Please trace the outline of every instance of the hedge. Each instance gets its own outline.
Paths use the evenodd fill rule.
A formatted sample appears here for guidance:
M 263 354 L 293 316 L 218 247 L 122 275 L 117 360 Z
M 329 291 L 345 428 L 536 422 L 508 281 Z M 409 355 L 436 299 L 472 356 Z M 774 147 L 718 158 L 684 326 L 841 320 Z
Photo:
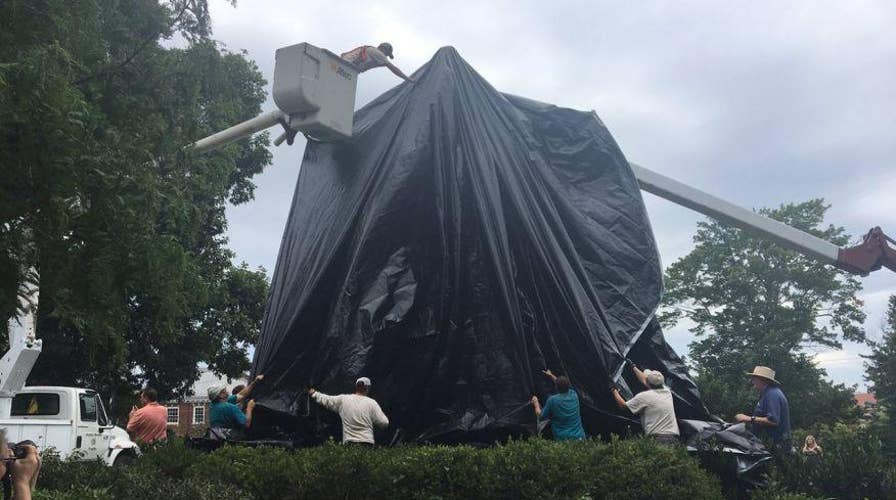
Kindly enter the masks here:
M 776 467 L 771 482 L 778 484 L 785 490 L 817 497 L 848 500 L 875 499 L 887 500 L 896 499 L 896 463 L 890 460 L 884 452 L 881 438 L 871 427 L 852 427 L 837 423 L 834 427 L 820 426 L 812 432 L 824 450 L 824 456 L 817 459 L 804 457 L 800 453 L 777 457 Z M 807 432 L 799 430 L 794 434 L 796 447 L 801 448 Z
M 69 462 L 50 456 L 46 457 L 35 498 L 40 499 L 199 499 L 314 499 L 318 498 L 381 499 L 472 499 L 476 498 L 519 499 L 575 498 L 638 499 L 686 498 L 693 500 L 722 498 L 718 480 L 703 470 L 681 447 L 661 447 L 646 439 L 562 443 L 540 439 L 530 439 L 487 448 L 463 446 L 416 446 L 370 449 L 343 446 L 332 443 L 316 448 L 293 450 L 229 446 L 207 455 L 185 448 L 179 440 L 147 451 L 135 465 L 121 469 L 109 469 L 98 463 Z

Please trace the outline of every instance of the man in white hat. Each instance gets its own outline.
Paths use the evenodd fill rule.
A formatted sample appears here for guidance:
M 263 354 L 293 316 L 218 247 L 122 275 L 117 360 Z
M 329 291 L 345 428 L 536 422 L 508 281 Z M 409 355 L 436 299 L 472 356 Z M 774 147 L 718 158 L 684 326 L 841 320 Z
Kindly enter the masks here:
M 763 433 L 769 436 L 776 447 L 789 451 L 791 447 L 791 437 L 789 404 L 787 399 L 780 387 L 780 383 L 775 378 L 775 371 L 768 367 L 762 366 L 756 366 L 753 371 L 745 374 L 750 376 L 753 387 L 761 394 L 760 399 L 752 415 L 739 414 L 735 415 L 735 421 L 741 423 L 751 423 L 753 432 L 759 434 Z
M 611 387 L 611 392 L 618 406 L 640 416 L 645 435 L 649 436 L 661 444 L 669 445 L 677 443 L 680 434 L 675 413 L 671 391 L 664 384 L 664 376 L 659 371 L 649 370 L 641 370 L 634 363 L 630 363 L 635 376 L 648 390 L 640 392 L 631 399 L 627 401 L 623 398 L 614 383 Z
M 368 396 L 371 385 L 370 379 L 366 377 L 361 377 L 356 380 L 355 393 L 332 396 L 324 394 L 311 387 L 308 391 L 311 396 L 318 404 L 331 411 L 337 412 L 341 418 L 343 431 L 343 444 L 359 444 L 365 446 L 374 446 L 373 426 L 384 428 L 389 425 L 389 421 L 376 401 Z
M 386 67 L 397 76 L 408 82 L 414 83 L 415 81 L 406 75 L 397 67 L 388 60 L 394 58 L 392 45 L 388 43 L 382 43 L 376 47 L 368 45 L 361 46 L 345 53 L 341 54 L 341 58 L 351 63 L 358 68 L 359 72 L 364 72 L 379 67 Z

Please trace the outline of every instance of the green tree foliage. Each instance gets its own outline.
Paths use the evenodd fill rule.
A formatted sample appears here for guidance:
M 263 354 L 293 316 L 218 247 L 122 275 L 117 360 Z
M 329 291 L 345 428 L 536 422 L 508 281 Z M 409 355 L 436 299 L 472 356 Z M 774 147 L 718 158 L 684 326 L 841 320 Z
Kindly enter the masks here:
M 893 421 L 896 416 L 896 294 L 889 298 L 882 338 L 879 342 L 872 342 L 872 352 L 867 358 L 869 362 L 866 362 L 867 378 L 873 385 L 872 389 L 880 406 L 878 421 L 874 425 L 880 428 L 880 432 L 885 442 L 887 453 L 892 457 L 896 457 L 896 426 Z
M 264 272 L 233 266 L 224 235 L 226 203 L 242 204 L 253 198 L 252 178 L 271 162 L 264 134 L 204 155 L 182 149 L 194 140 L 259 113 L 266 85 L 256 66 L 242 54 L 225 51 L 210 39 L 208 9 L 205 0 L 140 1 L 126 0 L 12 0 L 0 2 L 0 236 L 0 310 L 7 318 L 15 309 L 15 292 L 28 269 L 36 269 L 41 279 L 37 334 L 47 342 L 32 381 L 60 384 L 84 384 L 108 391 L 148 381 L 166 396 L 184 391 L 197 375 L 196 362 L 205 362 L 219 372 L 232 376 L 247 368 L 246 344 L 254 340 L 262 316 L 267 284 Z
M 841 347 L 841 339 L 864 342 L 865 336 L 862 326 L 865 317 L 856 294 L 861 288 L 857 279 L 832 267 L 747 234 L 740 230 L 712 220 L 699 223 L 693 251 L 670 266 L 666 274 L 665 312 L 661 319 L 667 327 L 685 318 L 693 323 L 691 330 L 699 339 L 690 345 L 691 357 L 697 368 L 697 381 L 707 406 L 728 419 L 738 412 L 751 413 L 757 399 L 744 374 L 758 364 L 774 368 L 789 399 L 793 424 L 799 426 L 854 417 L 855 413 L 851 390 L 841 384 L 833 385 L 823 379 L 824 370 L 813 365 L 806 347 Z M 821 198 L 774 209 L 762 209 L 760 213 L 839 245 L 848 244 L 848 238 L 843 228 L 822 225 L 827 206 Z

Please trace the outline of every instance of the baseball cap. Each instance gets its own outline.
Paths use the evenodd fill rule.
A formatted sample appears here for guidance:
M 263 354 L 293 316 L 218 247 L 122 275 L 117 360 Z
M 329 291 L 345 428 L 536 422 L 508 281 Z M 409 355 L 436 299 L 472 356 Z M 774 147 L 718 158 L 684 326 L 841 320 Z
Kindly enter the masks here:
M 226 390 L 226 386 L 222 384 L 215 384 L 208 388 L 207 392 L 209 399 L 213 401 L 216 400 L 221 392 Z
M 356 380 L 356 385 L 362 385 L 369 388 L 371 386 L 371 382 L 369 378 L 365 377 L 361 377 Z
M 645 370 L 644 372 L 649 385 L 656 387 L 662 386 L 664 383 L 664 378 L 663 374 L 658 371 L 652 370 Z
M 391 44 L 386 42 L 380 44 L 377 48 L 381 51 L 387 56 L 391 59 L 394 59 L 393 52 L 393 48 Z

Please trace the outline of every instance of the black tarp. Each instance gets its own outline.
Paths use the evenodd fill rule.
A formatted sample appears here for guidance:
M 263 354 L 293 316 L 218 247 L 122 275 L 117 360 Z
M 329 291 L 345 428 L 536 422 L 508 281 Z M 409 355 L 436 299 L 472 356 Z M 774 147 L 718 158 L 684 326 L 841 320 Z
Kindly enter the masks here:
M 451 48 L 443 48 L 414 75 L 418 83 L 398 85 L 357 112 L 352 140 L 340 143 L 308 142 L 272 282 L 270 298 L 252 369 L 267 376 L 259 391 L 256 433 L 279 426 L 311 441 L 339 433 L 338 420 L 309 403 L 302 389 L 310 384 L 327 393 L 350 392 L 357 376 L 373 379 L 372 393 L 391 420 L 390 435 L 398 430 L 403 441 L 480 441 L 535 432 L 535 419 L 529 400 L 533 393 L 544 399 L 553 388 L 540 371 L 545 368 L 568 375 L 580 395 L 586 429 L 590 433 L 624 432 L 637 421 L 617 410 L 608 391 L 609 380 L 618 380 L 629 396 L 630 370 L 623 370 L 626 355 L 643 366 L 662 370 L 675 393 L 678 418 L 710 419 L 682 362 L 664 340 L 654 316 L 663 289 L 658 253 L 637 181 L 618 145 L 596 114 L 563 108 L 497 92 Z

